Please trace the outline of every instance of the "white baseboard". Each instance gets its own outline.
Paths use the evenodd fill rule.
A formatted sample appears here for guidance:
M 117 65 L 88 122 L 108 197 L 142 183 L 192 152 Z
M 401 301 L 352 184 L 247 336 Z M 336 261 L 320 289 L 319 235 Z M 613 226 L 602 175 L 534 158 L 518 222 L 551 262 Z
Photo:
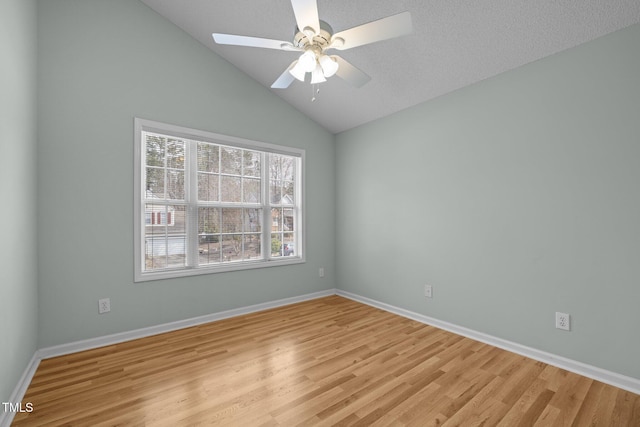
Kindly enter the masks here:
M 460 335 L 539 361 L 576 373 L 631 392 L 640 395 L 640 379 L 627 376 L 539 350 L 450 323 L 417 313 L 342 290 L 336 290 L 336 294 L 392 313 Z
M 21 402 L 27 389 L 30 384 L 33 377 L 41 360 L 37 350 L 32 357 L 15 388 L 13 392 L 9 398 L 8 402 L 15 403 Z M 4 407 L 0 409 L 0 427 L 9 427 L 15 415 L 15 412 L 5 412 Z
M 201 316 L 119 333 L 48 347 L 38 350 L 39 358 L 44 359 L 78 352 L 115 344 L 190 327 L 238 316 L 252 313 L 328 296 L 337 294 L 335 289 L 328 290 L 252 305 Z

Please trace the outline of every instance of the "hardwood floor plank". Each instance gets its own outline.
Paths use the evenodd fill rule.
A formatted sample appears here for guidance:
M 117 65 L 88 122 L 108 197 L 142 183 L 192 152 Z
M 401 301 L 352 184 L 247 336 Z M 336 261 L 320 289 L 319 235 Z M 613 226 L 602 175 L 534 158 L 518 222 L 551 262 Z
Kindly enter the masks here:
M 542 413 L 533 425 L 535 427 L 558 427 L 562 426 L 562 418 L 561 410 L 552 406 L 548 405 L 544 409 Z
M 617 390 L 616 402 L 611 419 L 613 425 L 628 425 L 633 422 L 640 426 L 640 413 L 637 414 L 638 416 L 634 421 L 633 416 L 633 403 L 638 399 L 634 399 L 635 395 L 624 390 Z
M 523 394 L 518 401 L 513 404 L 511 408 L 498 425 L 507 427 L 518 424 L 529 410 L 535 406 L 541 396 L 548 397 L 548 399 L 544 399 L 544 404 L 540 409 L 536 417 L 530 424 L 533 424 L 547 405 L 549 401 L 553 396 L 554 392 L 547 389 L 547 383 L 544 379 L 537 378 Z
M 13 426 L 193 426 L 208 425 L 231 426 L 495 426 L 499 425 L 578 426 L 589 425 L 640 426 L 640 396 L 542 363 L 337 296 L 331 296 L 74 354 L 42 360 L 22 401 L 33 403 L 34 412 L 16 414 Z

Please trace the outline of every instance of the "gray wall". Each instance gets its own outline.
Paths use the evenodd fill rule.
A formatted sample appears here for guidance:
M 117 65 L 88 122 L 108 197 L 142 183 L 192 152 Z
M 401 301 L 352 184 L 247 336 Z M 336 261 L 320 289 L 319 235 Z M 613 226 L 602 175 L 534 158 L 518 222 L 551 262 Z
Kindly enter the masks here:
M 640 71 L 640 25 L 636 25 L 337 136 L 337 247 L 339 288 L 469 328 L 640 379 L 640 343 L 638 339 L 640 288 Z M 555 311 L 571 313 L 573 324 L 571 333 L 554 329 Z M 433 300 L 423 298 L 423 287 L 427 282 L 435 287 Z
M 35 350 L 37 341 L 36 195 L 36 2 L 28 0 L 3 0 L 0 6 L 0 194 L 3 200 L 0 207 L 0 226 L 2 230 L 0 240 L 0 401 L 6 403 Z
M 38 3 L 39 119 L 38 245 L 40 284 L 40 348 L 168 322 L 277 299 L 301 295 L 335 287 L 334 244 L 331 233 L 325 231 L 335 229 L 334 167 L 335 147 L 333 136 L 140 2 L 128 0 L 49 0 Z M 306 149 L 307 264 L 133 284 L 133 120 L 134 116 L 198 129 Z M 97 299 L 111 297 L 111 313 L 98 316 Z M 318 267 L 325 266 L 327 274 L 323 280 L 318 277 Z

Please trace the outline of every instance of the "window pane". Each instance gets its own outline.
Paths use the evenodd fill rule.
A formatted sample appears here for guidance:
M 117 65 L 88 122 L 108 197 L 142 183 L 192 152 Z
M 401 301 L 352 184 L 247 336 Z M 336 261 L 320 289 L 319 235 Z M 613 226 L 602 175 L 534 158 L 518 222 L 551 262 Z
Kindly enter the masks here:
M 186 256 L 187 238 L 185 234 L 181 235 L 176 235 L 168 236 L 168 247 L 167 268 L 184 268 L 186 265 Z
M 220 222 L 221 216 L 219 208 L 199 208 L 198 213 L 198 236 L 199 240 L 198 245 L 199 255 L 198 264 L 206 264 L 221 261 L 220 230 Z
M 283 231 L 293 231 L 296 229 L 294 223 L 295 216 L 294 213 L 294 209 L 292 208 L 284 208 L 282 209 Z
M 197 148 L 197 155 L 198 171 L 217 173 L 219 172 L 219 146 L 212 144 L 207 143 L 199 142 Z
M 151 166 L 155 166 L 164 167 L 165 151 L 165 138 L 159 136 L 147 134 L 145 143 L 146 149 L 146 165 Z
M 218 195 L 219 185 L 219 175 L 213 174 L 204 173 L 198 172 L 198 200 L 205 201 L 218 201 L 219 199 Z
M 272 233 L 271 238 L 271 256 L 273 257 L 277 257 L 281 256 L 282 252 L 282 234 Z
M 222 233 L 239 233 L 243 231 L 242 222 L 242 208 L 223 208 L 222 211 Z
M 184 172 L 180 170 L 167 170 L 167 179 L 166 194 L 166 198 L 176 200 L 183 200 L 185 196 L 184 187 Z
M 146 168 L 146 194 L 143 196 L 147 199 L 165 199 L 164 177 L 165 169 L 155 168 Z
M 162 137 L 154 134 L 146 134 L 145 147 L 146 160 L 145 177 L 146 180 L 145 185 L 146 193 L 144 197 L 148 199 L 168 199 L 183 200 L 185 192 L 184 185 L 185 149 L 185 142 L 181 140 Z
M 244 163 L 243 174 L 245 176 L 260 177 L 261 173 L 261 156 L 259 152 L 245 150 L 243 154 Z
M 221 201 L 226 202 L 241 202 L 241 177 L 221 176 Z
M 244 243 L 243 259 L 260 259 L 262 256 L 261 251 L 261 247 L 260 234 L 245 234 L 243 243 Z
M 295 254 L 294 235 L 293 233 L 284 233 L 283 236 L 283 244 L 282 251 L 281 251 L 283 256 L 294 256 Z
M 272 208 L 271 211 L 271 231 L 274 232 L 279 232 L 283 231 L 283 217 L 282 208 Z
M 178 140 L 168 139 L 166 146 L 166 166 L 169 168 L 180 169 L 184 169 L 185 144 L 184 141 Z
M 234 261 L 240 260 L 242 257 L 242 234 L 234 234 L 232 235 L 223 235 L 222 238 L 223 262 Z
M 203 235 L 220 234 L 221 223 L 220 208 L 198 208 L 198 234 Z
M 184 206 L 151 204 L 145 204 L 145 270 L 149 271 L 159 269 L 179 267 L 184 267 L 186 262 L 186 254 L 185 211 Z
M 260 203 L 261 199 L 260 183 L 260 179 L 244 178 L 243 181 L 243 202 L 248 203 Z
M 270 154 L 270 169 L 269 173 L 270 179 L 269 191 L 270 195 L 270 201 L 272 204 L 295 205 L 295 184 L 296 158 L 282 155 Z
M 282 198 L 281 189 L 281 185 L 282 187 L 281 181 L 275 181 L 271 180 L 270 183 L 269 189 L 270 197 L 270 202 L 273 204 L 280 204 Z
M 295 202 L 294 196 L 295 192 L 295 187 L 293 182 L 289 181 L 284 181 L 286 182 L 283 182 L 282 194 L 283 194 L 282 198 L 281 203 L 287 205 L 293 205 Z
M 244 231 L 252 233 L 261 232 L 262 230 L 261 224 L 262 220 L 262 209 L 244 209 L 244 218 L 243 222 L 244 226 Z
M 295 181 L 295 172 L 296 158 L 288 156 L 276 154 L 270 154 L 270 159 L 269 163 L 270 169 L 269 173 L 270 179 L 275 180 L 282 180 Z
M 235 149 L 227 147 L 221 147 L 221 165 L 222 173 L 229 174 L 240 175 L 242 168 L 242 149 Z
M 207 237 L 207 240 L 200 242 L 199 247 L 198 264 L 202 265 L 221 262 L 221 244 L 219 240 L 219 235 Z

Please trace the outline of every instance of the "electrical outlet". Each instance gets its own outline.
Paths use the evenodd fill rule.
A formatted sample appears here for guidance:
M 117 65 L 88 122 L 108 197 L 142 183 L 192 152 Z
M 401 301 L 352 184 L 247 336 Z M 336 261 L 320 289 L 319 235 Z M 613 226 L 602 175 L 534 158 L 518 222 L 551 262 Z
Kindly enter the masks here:
M 570 315 L 566 313 L 564 313 L 556 312 L 555 323 L 555 328 L 560 329 L 568 331 L 570 330 Z
M 110 298 L 104 298 L 98 300 L 99 312 L 99 314 L 103 314 L 109 312 L 110 312 Z
M 320 267 L 318 273 L 320 278 L 324 278 L 325 276 L 325 272 L 324 267 Z
M 424 287 L 424 293 L 425 297 L 430 298 L 434 297 L 433 296 L 433 290 L 431 285 L 426 284 Z

